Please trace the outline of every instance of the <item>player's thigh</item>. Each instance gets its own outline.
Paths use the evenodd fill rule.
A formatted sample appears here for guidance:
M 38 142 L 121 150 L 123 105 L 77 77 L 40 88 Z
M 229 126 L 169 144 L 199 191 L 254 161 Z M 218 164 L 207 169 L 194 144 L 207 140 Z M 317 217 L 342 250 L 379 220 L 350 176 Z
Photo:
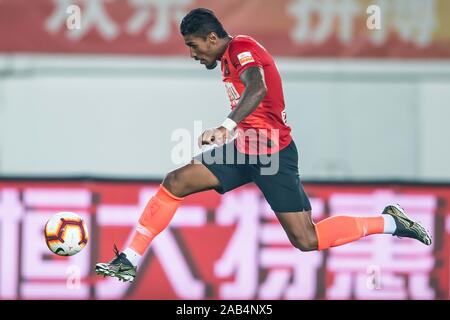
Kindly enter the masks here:
M 235 147 L 234 142 L 229 143 L 209 150 L 194 158 L 194 161 L 197 161 L 201 163 L 216 177 L 220 184 L 214 188 L 218 193 L 223 194 L 252 181 L 246 169 L 246 165 L 241 160 Z
M 273 161 L 278 161 L 277 165 L 269 164 L 270 166 L 274 166 L 277 170 L 268 171 L 272 174 L 265 174 L 261 169 L 268 166 L 260 164 L 251 166 L 253 180 L 262 192 L 281 224 L 292 244 L 296 247 L 303 251 L 317 250 L 317 238 L 315 232 L 314 224 L 311 215 L 311 205 L 308 197 L 302 185 L 298 171 L 298 154 L 294 142 L 277 154 Z
M 184 197 L 191 194 L 212 189 L 215 189 L 219 187 L 220 183 L 216 176 L 207 168 L 201 163 L 192 160 L 190 163 L 167 174 L 163 182 L 163 186 L 169 190 L 170 192 L 179 197 Z
M 289 146 L 282 150 L 276 155 L 274 155 L 272 160 L 276 165 L 272 163 L 251 165 L 249 167 L 252 179 L 262 192 L 274 212 L 297 212 L 310 211 L 311 207 L 309 199 L 302 185 L 298 171 L 298 152 L 293 141 Z M 269 167 L 277 168 L 275 170 L 263 170 Z
M 261 191 L 273 211 L 281 213 L 286 212 L 306 212 L 311 211 L 311 206 L 308 195 L 305 191 L 298 175 L 282 173 L 280 173 L 275 176 L 259 176 L 253 179 L 255 183 Z
M 243 169 L 242 171 L 243 166 L 237 163 L 237 152 L 232 141 L 229 144 L 214 148 L 204 152 L 192 160 L 190 164 L 173 171 L 167 175 L 164 180 L 163 185 L 176 196 L 183 197 L 195 193 L 207 190 L 213 189 L 222 194 L 238 187 L 251 181 L 251 179 Z

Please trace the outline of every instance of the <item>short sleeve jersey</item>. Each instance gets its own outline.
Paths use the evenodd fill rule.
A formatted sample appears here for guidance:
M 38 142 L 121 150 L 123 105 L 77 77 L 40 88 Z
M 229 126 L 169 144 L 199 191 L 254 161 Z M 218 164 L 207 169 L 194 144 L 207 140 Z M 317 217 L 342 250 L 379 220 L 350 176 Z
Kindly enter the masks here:
M 234 37 L 229 43 L 227 48 L 221 59 L 221 68 L 223 79 L 230 101 L 232 110 L 238 105 L 240 98 L 245 90 L 245 86 L 240 78 L 241 74 L 250 67 L 259 67 L 263 69 L 267 92 L 265 97 L 253 112 L 238 124 L 238 135 L 235 141 L 237 149 L 242 153 L 251 154 L 271 154 L 279 151 L 288 146 L 292 139 L 290 134 L 291 130 L 286 121 L 285 105 L 281 78 L 278 70 L 272 57 L 266 49 L 251 37 L 240 35 Z

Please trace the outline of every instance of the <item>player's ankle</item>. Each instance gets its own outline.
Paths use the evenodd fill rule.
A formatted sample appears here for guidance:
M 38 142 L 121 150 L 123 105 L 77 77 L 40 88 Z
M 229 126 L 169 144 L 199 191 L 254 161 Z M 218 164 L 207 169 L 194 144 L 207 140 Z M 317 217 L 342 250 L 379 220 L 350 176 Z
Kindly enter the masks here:
M 396 230 L 396 224 L 394 219 L 391 215 L 387 214 L 383 214 L 382 216 L 384 220 L 384 224 L 383 233 L 388 234 L 394 234 Z
M 132 249 L 128 247 L 122 252 L 126 255 L 126 257 L 131 263 L 134 267 L 137 267 L 142 256 Z

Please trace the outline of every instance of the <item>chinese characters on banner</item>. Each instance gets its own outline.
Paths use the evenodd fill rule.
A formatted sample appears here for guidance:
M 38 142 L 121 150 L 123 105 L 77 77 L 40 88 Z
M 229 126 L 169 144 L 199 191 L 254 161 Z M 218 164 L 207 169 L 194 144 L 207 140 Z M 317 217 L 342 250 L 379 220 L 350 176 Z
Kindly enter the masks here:
M 325 251 L 301 252 L 292 246 L 278 221 L 258 189 L 251 184 L 221 196 L 212 191 L 197 194 L 186 198 L 168 228 L 155 239 L 142 261 L 137 279 L 133 284 L 125 284 L 115 279 L 96 277 L 93 267 L 97 261 L 110 261 L 113 255 L 112 248 L 114 243 L 121 247 L 127 244 L 142 210 L 157 188 L 158 183 L 90 182 L 26 182 L 0 181 L 0 299 L 34 299 L 57 298 L 84 299 L 306 299 L 449 299 L 449 275 L 448 246 L 450 218 L 450 187 L 403 185 L 399 186 L 343 185 L 304 185 L 311 198 L 314 221 L 338 214 L 366 216 L 379 214 L 387 203 L 400 203 L 414 219 L 419 220 L 433 234 L 434 244 L 428 247 L 410 239 L 399 239 L 390 235 L 373 235 L 352 243 Z M 89 246 L 73 257 L 59 257 L 50 253 L 43 238 L 43 228 L 48 218 L 57 211 L 74 211 L 86 219 L 90 234 Z
M 203 0 L 36 0 L 31 2 L 23 0 L 2 0 L 0 4 L 0 52 L 71 53 L 82 53 L 166 55 L 188 56 L 179 31 L 179 25 L 183 16 L 193 8 L 206 7 L 214 11 L 228 32 L 233 35 L 244 34 L 251 35 L 273 54 L 279 56 L 315 57 L 446 58 L 450 58 L 450 3 L 445 0 L 286 0 L 275 1 L 267 0 L 242 2 L 238 1 L 211 2 Z M 367 27 L 367 21 L 372 18 L 369 6 L 379 7 L 379 28 L 373 29 Z M 71 19 L 71 6 L 79 8 L 79 28 L 67 28 L 67 21 Z

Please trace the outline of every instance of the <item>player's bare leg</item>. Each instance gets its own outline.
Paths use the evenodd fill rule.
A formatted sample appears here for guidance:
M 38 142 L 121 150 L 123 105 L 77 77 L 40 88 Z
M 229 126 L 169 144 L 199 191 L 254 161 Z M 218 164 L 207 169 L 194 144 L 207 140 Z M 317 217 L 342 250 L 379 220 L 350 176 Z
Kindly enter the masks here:
M 150 199 L 141 216 L 130 244 L 121 254 L 115 246 L 114 250 L 116 257 L 108 263 L 97 263 L 95 269 L 96 273 L 100 275 L 115 277 L 123 281 L 133 281 L 136 275 L 137 264 L 149 246 L 154 237 L 167 227 L 184 197 L 191 194 L 220 187 L 220 183 L 216 177 L 202 164 L 193 159 L 190 164 L 184 166 L 167 174 L 155 196 Z
M 311 215 L 311 211 L 303 212 L 296 212 L 276 213 L 279 220 L 292 244 L 297 248 L 303 251 L 322 250 L 352 242 L 369 235 L 374 234 L 391 234 L 395 236 L 413 238 L 427 245 L 431 244 L 431 237 L 421 224 L 411 219 L 399 205 L 390 205 L 385 208 L 380 216 L 362 217 L 347 216 L 341 215 L 329 217 L 314 224 Z
M 302 251 L 308 251 L 317 250 L 318 246 L 318 242 L 317 237 L 315 231 L 314 224 L 311 217 L 311 211 L 305 211 L 301 212 L 292 212 L 276 213 L 277 217 L 288 237 L 292 245 Z
M 163 181 L 162 185 L 175 196 L 180 197 L 184 197 L 199 192 L 213 189 L 219 187 L 220 183 L 214 174 L 200 162 L 197 160 L 193 159 L 190 164 L 184 166 L 167 174 Z

